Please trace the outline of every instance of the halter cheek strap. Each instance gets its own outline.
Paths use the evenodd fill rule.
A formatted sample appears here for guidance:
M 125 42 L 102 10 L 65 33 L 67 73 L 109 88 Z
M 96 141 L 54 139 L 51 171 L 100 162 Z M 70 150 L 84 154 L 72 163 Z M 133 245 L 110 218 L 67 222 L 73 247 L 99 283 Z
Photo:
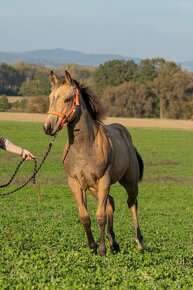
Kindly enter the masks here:
M 50 114 L 55 115 L 61 118 L 61 122 L 59 127 L 60 131 L 66 123 L 67 125 L 67 119 L 76 109 L 76 107 L 80 105 L 79 100 L 79 92 L 78 88 L 75 88 L 75 91 L 73 104 L 69 111 L 67 113 L 55 111 L 48 111 L 47 114 L 48 115 Z

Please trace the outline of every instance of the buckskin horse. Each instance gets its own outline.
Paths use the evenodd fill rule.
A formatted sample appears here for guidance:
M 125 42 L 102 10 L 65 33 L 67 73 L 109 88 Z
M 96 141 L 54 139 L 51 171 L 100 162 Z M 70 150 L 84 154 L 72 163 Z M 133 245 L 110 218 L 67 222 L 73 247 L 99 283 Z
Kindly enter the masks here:
M 91 222 L 87 208 L 86 190 L 87 190 L 98 199 L 98 206 L 96 214 L 96 218 L 99 228 L 99 247 L 98 251 L 101 256 L 106 255 L 105 234 L 105 227 L 107 223 L 107 237 L 109 241 L 111 250 L 119 252 L 119 245 L 116 240 L 113 228 L 113 218 L 115 207 L 113 198 L 109 193 L 111 184 L 118 182 L 125 188 L 128 195 L 127 203 L 131 213 L 135 229 L 135 238 L 139 249 L 145 250 L 146 248 L 139 225 L 137 211 L 138 182 L 142 179 L 143 173 L 143 160 L 133 145 L 131 137 L 127 129 L 123 126 L 119 124 L 103 125 L 102 120 L 104 113 L 103 108 L 96 95 L 87 88 L 71 78 L 70 74 L 66 70 L 64 76 L 58 78 L 52 70 L 50 76 L 52 87 L 49 98 L 50 102 L 50 106 L 44 126 L 45 133 L 49 135 L 54 135 L 67 124 L 68 140 L 66 147 L 65 145 L 63 160 L 68 179 L 68 183 L 76 201 L 78 208 L 80 221 L 83 225 L 86 232 L 89 247 L 93 252 L 97 253 L 97 246 L 92 233 L 91 226 Z

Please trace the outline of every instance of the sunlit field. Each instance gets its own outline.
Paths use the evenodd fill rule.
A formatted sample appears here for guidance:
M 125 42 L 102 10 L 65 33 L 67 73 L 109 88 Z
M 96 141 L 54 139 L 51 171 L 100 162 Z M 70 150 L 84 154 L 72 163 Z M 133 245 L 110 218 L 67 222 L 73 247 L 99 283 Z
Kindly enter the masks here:
M 130 129 L 134 143 L 144 160 L 145 165 L 144 180 L 140 183 L 139 202 L 139 217 L 142 231 L 148 248 L 147 252 L 139 252 L 136 247 L 132 223 L 126 201 L 127 197 L 122 187 L 118 183 L 112 187 L 111 193 L 114 198 L 116 207 L 115 216 L 115 231 L 121 250 L 119 254 L 112 254 L 107 241 L 107 255 L 103 257 L 91 254 L 87 246 L 87 241 L 82 225 L 78 222 L 77 208 L 66 182 L 66 178 L 62 163 L 63 148 L 66 140 L 66 129 L 60 132 L 46 161 L 37 176 L 37 185 L 36 189 L 31 185 L 8 197 L 0 199 L 0 289 L 165 289 L 193 289 L 193 149 L 192 145 L 193 135 L 191 131 L 155 129 L 135 129 Z M 0 121 L 1 134 L 12 141 L 32 151 L 40 162 L 44 155 L 52 138 L 44 134 L 42 124 L 19 122 L 8 122 Z M 0 184 L 6 183 L 20 160 L 20 158 L 0 150 Z M 25 162 L 10 188 L 1 189 L 0 193 L 13 189 L 24 182 L 33 173 L 33 162 Z M 88 194 L 88 206 L 91 216 L 94 235 L 98 242 L 98 230 L 95 220 L 97 201 Z

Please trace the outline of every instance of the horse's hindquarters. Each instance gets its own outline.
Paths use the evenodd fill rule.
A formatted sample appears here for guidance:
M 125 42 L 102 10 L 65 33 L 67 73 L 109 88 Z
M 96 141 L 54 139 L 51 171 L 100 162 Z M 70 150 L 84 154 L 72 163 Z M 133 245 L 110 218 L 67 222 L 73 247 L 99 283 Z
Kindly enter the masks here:
M 112 148 L 112 153 L 113 159 L 112 157 L 111 174 L 111 184 L 115 183 L 123 178 L 123 177 L 127 172 L 129 175 L 131 180 L 136 178 L 139 174 L 139 168 L 136 156 L 136 154 L 134 146 L 133 146 L 131 138 L 126 128 L 125 128 L 121 125 L 117 124 L 113 124 L 113 125 L 106 126 L 106 129 L 108 133 L 109 139 L 110 144 Z

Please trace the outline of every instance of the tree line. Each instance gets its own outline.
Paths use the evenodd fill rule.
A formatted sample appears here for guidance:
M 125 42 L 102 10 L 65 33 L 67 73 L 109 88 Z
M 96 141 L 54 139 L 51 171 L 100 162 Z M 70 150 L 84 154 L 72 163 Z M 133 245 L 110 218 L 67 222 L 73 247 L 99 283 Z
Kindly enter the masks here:
M 133 117 L 167 118 L 180 119 L 188 119 L 192 118 L 193 112 L 193 74 L 183 70 L 179 65 L 171 61 L 167 61 L 161 58 L 155 58 L 142 60 L 138 65 L 131 61 L 120 61 L 118 60 L 110 61 L 99 66 L 96 70 L 93 77 L 96 91 L 102 96 L 103 103 L 106 105 L 107 114 L 112 116 Z
M 101 99 L 105 107 L 108 116 L 128 117 L 157 118 L 191 119 L 193 115 L 193 74 L 184 70 L 176 63 L 162 58 L 154 58 L 152 59 L 144 59 L 138 64 L 133 61 L 116 60 L 108 61 L 100 65 L 96 68 L 92 67 L 86 67 L 73 64 L 60 67 L 55 70 L 58 75 L 63 75 L 66 68 L 75 79 L 93 88 Z M 6 64 L 0 64 L 0 95 L 5 95 L 0 97 L 0 109 L 34 112 L 46 112 L 48 105 L 48 97 L 50 90 L 49 74 L 50 68 L 31 65 L 23 63 L 10 65 Z M 25 96 L 26 98 L 11 105 L 7 101 L 5 96 L 16 95 Z M 27 100 L 27 96 L 34 96 L 34 99 Z

